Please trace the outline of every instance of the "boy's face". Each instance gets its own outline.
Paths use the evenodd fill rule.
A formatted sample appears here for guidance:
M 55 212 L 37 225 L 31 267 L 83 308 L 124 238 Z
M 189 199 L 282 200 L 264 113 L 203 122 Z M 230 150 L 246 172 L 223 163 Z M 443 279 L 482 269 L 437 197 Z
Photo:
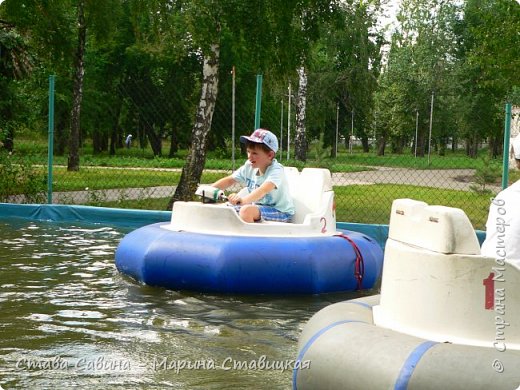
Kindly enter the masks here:
M 248 159 L 254 168 L 258 168 L 263 171 L 270 165 L 274 156 L 274 152 L 272 151 L 267 152 L 259 146 L 252 147 L 248 146 L 247 149 Z

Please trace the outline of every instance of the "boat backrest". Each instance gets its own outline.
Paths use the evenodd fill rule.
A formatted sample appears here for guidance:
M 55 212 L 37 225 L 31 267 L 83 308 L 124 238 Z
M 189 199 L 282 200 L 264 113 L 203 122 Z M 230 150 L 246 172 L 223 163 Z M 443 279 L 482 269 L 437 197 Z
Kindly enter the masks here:
M 475 231 L 468 217 L 461 209 L 443 206 L 430 206 L 424 202 L 410 199 L 398 199 L 393 202 L 391 213 L 388 238 L 404 243 L 436 252 L 447 254 L 454 253 L 475 255 L 480 254 L 480 246 Z
M 304 168 L 299 174 L 296 168 L 292 167 L 286 167 L 286 174 L 289 184 L 290 191 L 295 207 L 295 214 L 293 218 L 293 223 L 305 223 L 305 220 L 313 216 L 318 217 L 325 217 L 328 212 L 332 211 L 333 193 L 331 175 L 329 169 L 311 168 Z
M 284 167 L 284 171 L 292 198 L 295 206 L 295 212 L 292 223 L 319 226 L 323 233 L 328 232 L 335 231 L 336 221 L 335 215 L 334 194 L 332 183 L 331 173 L 328 169 L 312 168 L 304 168 L 301 172 L 295 167 Z M 244 195 L 249 191 L 245 188 L 239 192 L 239 195 Z

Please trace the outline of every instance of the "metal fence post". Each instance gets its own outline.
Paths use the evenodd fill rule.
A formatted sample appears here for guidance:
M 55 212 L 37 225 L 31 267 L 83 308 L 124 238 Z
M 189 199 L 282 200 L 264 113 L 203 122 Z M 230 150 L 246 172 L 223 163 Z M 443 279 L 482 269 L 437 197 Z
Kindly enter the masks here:
M 336 120 L 335 139 L 335 150 L 334 157 L 337 158 L 338 156 L 338 148 L 339 130 L 339 103 L 337 103 L 336 108 Z
M 430 113 L 429 133 L 428 138 L 428 166 L 430 166 L 431 160 L 430 162 L 431 151 L 431 147 L 432 129 L 433 117 L 434 97 L 434 91 L 432 90 L 431 100 Z
M 283 103 L 283 99 L 280 100 L 281 105 L 281 109 L 280 126 L 280 142 L 279 146 L 280 154 L 280 160 L 283 156 L 283 124 L 284 116 Z
M 235 97 L 236 79 L 235 66 L 233 66 L 232 69 L 232 169 L 234 172 L 235 168 Z
M 55 75 L 49 75 L 49 88 L 48 129 L 48 167 L 47 190 L 47 203 L 52 205 L 52 194 L 53 172 L 53 149 L 54 127 L 54 97 L 55 79 Z
M 255 118 L 255 130 L 259 128 L 260 128 L 261 107 L 262 87 L 263 76 L 260 74 L 258 74 L 257 77 L 256 99 Z
M 506 103 L 505 108 L 505 118 L 504 137 L 503 164 L 502 187 L 504 189 L 508 187 L 509 177 L 509 160 L 510 138 L 511 117 L 512 107 L 512 103 Z
M 288 91 L 288 110 L 287 129 L 288 127 L 287 134 L 287 160 L 291 159 L 290 158 L 290 139 L 291 119 L 291 92 L 292 94 L 291 87 L 291 82 L 289 82 Z

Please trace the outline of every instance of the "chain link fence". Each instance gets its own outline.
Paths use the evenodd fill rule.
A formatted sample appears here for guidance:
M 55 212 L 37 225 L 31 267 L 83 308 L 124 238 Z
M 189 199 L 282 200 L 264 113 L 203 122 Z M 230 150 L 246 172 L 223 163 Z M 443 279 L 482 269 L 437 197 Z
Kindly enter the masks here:
M 501 189 L 502 160 L 488 158 L 487 145 L 481 142 L 477 158 L 466 157 L 464 142 L 449 139 L 442 153 L 434 135 L 418 154 L 414 144 L 417 128 L 409 128 L 398 149 L 389 143 L 383 155 L 380 149 L 380 132 L 373 112 L 357 113 L 340 103 L 328 107 L 315 98 L 309 99 L 307 107 L 307 161 L 294 160 L 296 93 L 286 85 L 272 85 L 265 83 L 262 93 L 261 126 L 278 135 L 281 146 L 276 158 L 285 166 L 326 168 L 331 170 L 336 199 L 337 221 L 388 224 L 391 202 L 397 198 L 410 198 L 464 209 L 476 229 L 484 229 L 490 198 Z M 70 106 L 65 100 L 56 98 L 54 148 L 52 172 L 52 203 L 165 210 L 178 182 L 190 145 L 190 137 L 198 97 L 189 95 L 179 87 L 129 79 L 112 88 L 108 86 L 105 91 L 89 87 L 87 78 L 81 117 L 80 171 L 67 172 L 67 149 Z M 238 141 L 240 135 L 251 133 L 254 127 L 255 111 L 256 78 L 253 74 L 243 76 L 240 90 L 233 91 L 232 75 L 222 75 L 207 151 L 205 170 L 201 182 L 210 183 L 239 167 L 247 158 Z M 21 203 L 46 203 L 48 199 L 48 142 L 44 120 L 17 130 L 12 153 L 1 153 L 0 197 L 2 202 Z M 513 111 L 512 137 L 518 133 L 518 111 Z M 56 96 L 67 94 L 57 80 Z M 355 122 L 357 117 L 365 117 L 363 128 Z M 511 170 L 509 178 L 511 182 L 520 178 Z M 367 125 L 365 121 L 369 117 L 375 118 Z M 432 127 L 441 126 L 434 121 Z

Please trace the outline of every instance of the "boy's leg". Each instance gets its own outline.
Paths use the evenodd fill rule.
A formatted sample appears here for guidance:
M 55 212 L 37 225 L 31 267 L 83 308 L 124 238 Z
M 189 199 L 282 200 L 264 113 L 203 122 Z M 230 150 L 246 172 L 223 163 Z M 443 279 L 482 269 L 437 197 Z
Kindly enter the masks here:
M 252 223 L 253 222 L 259 221 L 261 217 L 259 207 L 253 204 L 248 204 L 241 207 L 239 213 L 240 217 L 246 222 Z
M 260 220 L 269 221 L 288 222 L 292 222 L 293 216 L 286 213 L 281 212 L 273 207 L 261 205 L 248 204 L 246 205 L 235 205 L 234 207 L 237 212 L 242 219 L 246 222 L 252 223 L 253 222 L 259 222 Z
M 260 215 L 262 220 L 266 221 L 287 222 L 292 222 L 293 216 L 287 213 L 282 212 L 278 210 L 271 206 L 259 205 Z

